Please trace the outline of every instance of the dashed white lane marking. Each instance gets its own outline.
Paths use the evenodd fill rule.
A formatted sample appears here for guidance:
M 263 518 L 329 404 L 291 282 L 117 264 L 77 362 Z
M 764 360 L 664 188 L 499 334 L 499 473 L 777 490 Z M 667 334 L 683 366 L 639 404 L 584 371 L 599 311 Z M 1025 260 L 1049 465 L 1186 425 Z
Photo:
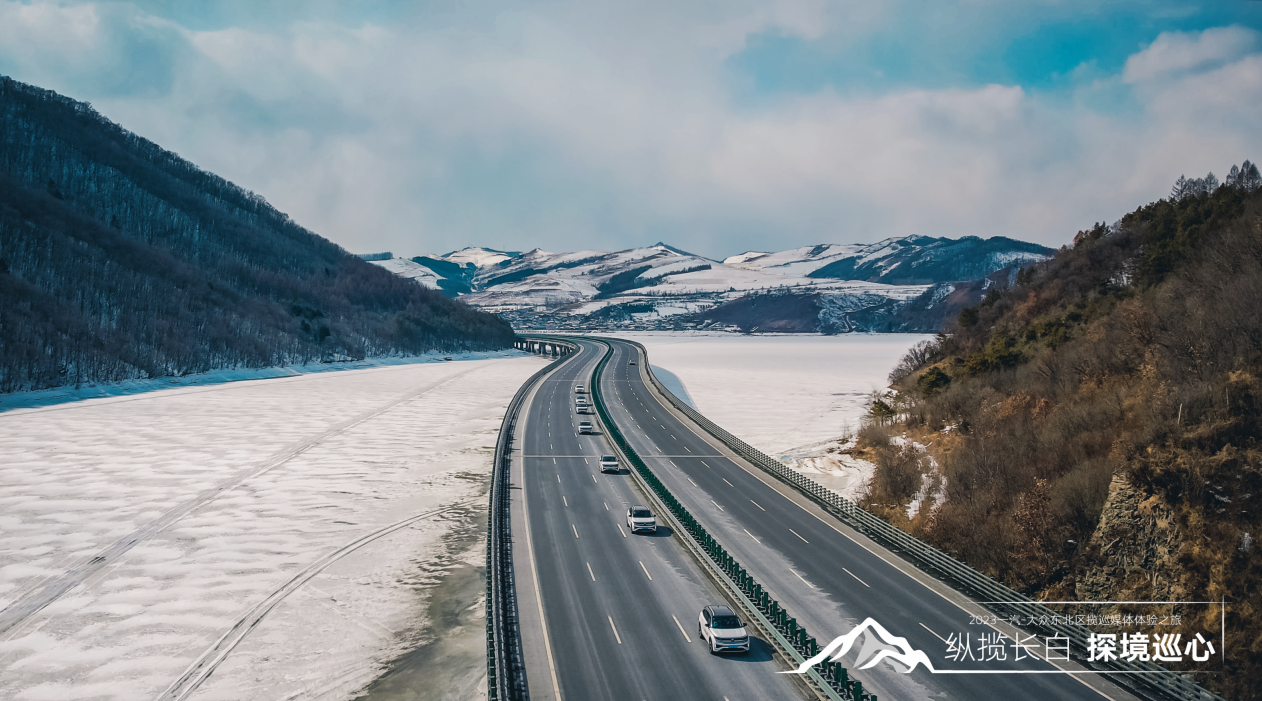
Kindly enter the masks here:
M 794 530 L 790 528 L 790 532 L 791 532 L 805 543 L 809 544 L 809 541 L 808 541 L 795 531 Z
M 646 567 L 642 561 L 638 561 L 642 569 L 650 581 L 652 581 L 652 578 Z
M 557 460 L 554 456 L 553 459 L 554 465 L 557 464 Z
M 791 568 L 789 570 L 809 587 L 813 589 L 816 587 L 806 580 L 799 574 Z
M 747 530 L 743 529 L 741 529 L 745 532 L 753 539 L 757 542 L 760 543 L 762 542 L 755 536 Z
M 560 483 L 560 479 L 559 474 L 556 475 L 557 479 L 557 482 Z
M 591 464 L 588 461 L 588 460 L 585 456 L 584 460 L 585 464 Z
M 568 500 L 564 494 L 563 496 L 563 501 L 566 507 L 568 508 Z
M 726 483 L 733 487 L 735 486 L 730 482 L 724 478 L 720 478 Z
M 691 643 L 691 639 L 687 632 L 679 621 L 678 618 L 672 615 L 674 621 L 687 642 Z
M 759 508 L 765 512 L 767 510 L 766 509 L 762 507 L 756 502 L 754 502 L 751 498 L 751 503 L 752 503 Z
M 717 503 L 712 500 L 711 499 L 711 503 L 721 510 L 719 511 L 725 511 L 725 509 L 717 504 Z
M 590 564 L 591 563 L 586 563 L 592 581 L 595 582 L 596 580 L 594 576 L 594 573 Z
M 576 527 L 573 523 L 572 526 L 572 528 L 574 532 L 576 538 L 579 538 L 579 533 L 578 535 Z
M 608 616 L 608 619 L 618 644 L 622 644 L 621 638 L 613 621 L 612 616 Z
M 860 578 L 855 575 L 847 569 L 843 567 L 842 569 L 848 574 L 854 578 L 866 587 L 871 588 L 870 585 L 868 585 Z
M 625 532 L 621 526 L 619 524 L 618 529 L 620 534 L 625 538 L 627 537 Z
M 602 502 L 607 511 L 611 510 L 606 502 Z
M 922 623 L 918 623 L 920 626 L 948 645 L 949 647 L 950 643 L 947 640 L 943 638 L 931 629 L 926 626 Z
M 595 475 L 592 475 L 592 478 L 594 483 L 598 483 L 598 481 Z
M 689 477 L 687 479 L 695 486 L 700 486 L 698 485 Z

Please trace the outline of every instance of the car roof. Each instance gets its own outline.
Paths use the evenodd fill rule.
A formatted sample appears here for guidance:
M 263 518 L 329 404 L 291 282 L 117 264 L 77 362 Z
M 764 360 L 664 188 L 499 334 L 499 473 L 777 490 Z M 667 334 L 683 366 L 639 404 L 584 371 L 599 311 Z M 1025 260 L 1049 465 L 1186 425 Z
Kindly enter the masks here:
M 719 616 L 732 616 L 736 615 L 727 605 L 715 605 L 708 607 L 711 611 L 712 615 Z

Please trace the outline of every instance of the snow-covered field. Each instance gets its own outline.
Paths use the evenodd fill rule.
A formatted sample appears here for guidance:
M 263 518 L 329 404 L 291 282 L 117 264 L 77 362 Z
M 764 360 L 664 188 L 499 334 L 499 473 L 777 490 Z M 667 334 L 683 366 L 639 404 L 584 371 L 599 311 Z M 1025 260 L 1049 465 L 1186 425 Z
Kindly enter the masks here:
M 484 547 L 474 536 L 483 517 L 490 456 L 504 407 L 522 382 L 542 365 L 537 357 L 519 357 L 415 364 L 171 389 L 0 413 L 0 621 L 0 699 L 154 699 L 201 660 L 218 666 L 188 699 L 349 699 L 402 655 L 434 637 L 425 612 L 428 595 L 447 575 L 481 565 Z M 464 695 L 475 695 L 480 673 L 466 676 Z M 26 617 L 17 613 L 24 604 L 52 602 Z M 392 525 L 401 527 L 355 547 L 347 547 Z
M 611 334 L 640 342 L 647 348 L 652 365 L 669 371 L 684 387 L 694 407 L 719 425 L 767 454 L 783 459 L 833 489 L 852 497 L 870 474 L 870 465 L 827 450 L 844 434 L 859 430 L 865 399 L 874 389 L 885 389 L 889 372 L 912 345 L 930 336 L 914 334 L 766 335 L 751 336 L 697 332 L 639 332 Z M 659 373 L 659 378 L 670 388 L 671 380 Z

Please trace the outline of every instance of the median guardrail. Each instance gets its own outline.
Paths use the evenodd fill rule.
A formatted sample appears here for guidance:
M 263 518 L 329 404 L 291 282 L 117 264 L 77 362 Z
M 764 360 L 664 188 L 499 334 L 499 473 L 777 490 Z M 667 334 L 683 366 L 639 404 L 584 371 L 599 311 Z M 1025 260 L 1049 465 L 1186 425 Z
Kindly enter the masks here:
M 537 382 L 572 355 L 567 352 L 531 376 L 519 389 L 509 403 L 498 435 L 494 453 L 490 495 L 486 574 L 486 612 L 488 696 L 492 701 L 528 701 L 529 695 L 519 625 L 518 609 L 513 566 L 509 491 L 511 459 L 510 452 L 513 432 L 519 411 L 526 395 Z M 555 344 L 564 343 L 571 352 L 579 347 L 571 342 L 549 341 Z
M 775 641 L 797 666 L 820 652 L 821 646 L 797 621 L 700 523 L 667 488 L 626 440 L 609 413 L 604 400 L 601 376 L 612 353 L 607 350 L 594 371 L 591 383 L 593 402 L 610 442 L 619 450 L 635 472 L 695 546 L 694 550 L 703 554 L 723 577 L 728 589 L 742 599 L 743 607 L 756 616 L 761 627 L 775 636 Z M 807 675 L 821 692 L 832 701 L 877 701 L 877 696 L 865 691 L 861 681 L 851 678 L 847 669 L 838 662 L 827 661 L 809 669 Z
M 1012 624 L 1039 633 L 1066 637 L 1081 649 L 1087 649 L 1091 630 L 1085 626 L 1056 622 L 1065 616 L 995 580 L 868 512 L 853 502 L 775 460 L 718 426 L 674 395 L 653 374 L 645 347 L 634 341 L 615 339 L 636 348 L 642 359 L 640 366 L 656 391 L 676 409 L 752 465 L 770 474 L 810 499 L 856 530 L 900 555 L 923 571 L 977 599 L 977 603 L 1010 621 L 1014 616 L 1019 622 Z M 1125 661 L 1119 659 L 1103 664 L 1074 660 L 1081 664 L 1110 674 L 1112 679 L 1142 693 L 1156 692 L 1163 697 L 1193 701 L 1227 701 L 1220 696 L 1201 687 L 1190 676 L 1169 670 L 1151 662 Z

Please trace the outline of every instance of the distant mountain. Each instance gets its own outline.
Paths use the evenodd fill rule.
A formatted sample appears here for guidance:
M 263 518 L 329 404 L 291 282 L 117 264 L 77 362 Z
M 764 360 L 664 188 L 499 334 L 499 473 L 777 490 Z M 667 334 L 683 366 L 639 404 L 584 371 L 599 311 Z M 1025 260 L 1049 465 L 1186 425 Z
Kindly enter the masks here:
M 772 254 L 746 253 L 726 259 L 723 263 L 736 267 L 761 270 L 780 268 L 806 274 L 809 278 L 828 278 L 874 282 L 896 285 L 916 285 L 979 279 L 1007 267 L 1018 267 L 1047 259 L 1054 253 L 1053 249 L 1004 237 L 985 239 L 973 236 L 954 239 L 918 236 L 890 239 L 869 245 L 820 245 Z
M 426 275 L 415 284 L 354 256 L 293 222 L 261 198 L 114 124 L 83 103 L 0 76 L 0 254 L 0 392 L 200 372 L 218 368 L 251 367 L 436 350 L 507 348 L 513 336 L 508 323 L 426 288 Z
M 1006 285 L 1020 267 L 1050 258 L 1052 249 L 1001 237 L 991 239 L 908 237 L 867 244 L 824 244 L 772 253 L 746 252 L 718 262 L 663 243 L 615 252 L 589 250 L 557 254 L 537 249 L 518 254 L 474 247 L 443 255 L 376 261 L 378 265 L 454 295 L 476 307 L 501 314 L 519 328 L 602 329 L 619 328 L 722 328 L 727 330 L 838 333 L 852 331 L 935 331 L 967 305 L 976 304 L 992 285 Z

